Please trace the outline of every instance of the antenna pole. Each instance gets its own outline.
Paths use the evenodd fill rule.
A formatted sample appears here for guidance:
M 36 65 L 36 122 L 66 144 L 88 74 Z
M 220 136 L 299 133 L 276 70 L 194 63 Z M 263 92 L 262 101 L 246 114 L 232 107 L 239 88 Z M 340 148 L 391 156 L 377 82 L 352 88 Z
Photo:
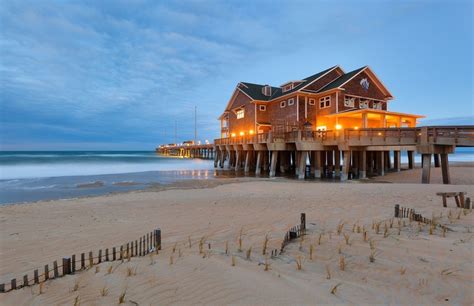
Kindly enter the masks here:
M 194 118 L 195 116 L 194 120 L 195 118 L 194 122 L 195 120 L 194 124 L 195 122 L 194 126 L 195 124 L 194 128 L 194 144 L 197 144 L 197 106 L 195 106 L 195 113 L 194 116 L 195 114 Z

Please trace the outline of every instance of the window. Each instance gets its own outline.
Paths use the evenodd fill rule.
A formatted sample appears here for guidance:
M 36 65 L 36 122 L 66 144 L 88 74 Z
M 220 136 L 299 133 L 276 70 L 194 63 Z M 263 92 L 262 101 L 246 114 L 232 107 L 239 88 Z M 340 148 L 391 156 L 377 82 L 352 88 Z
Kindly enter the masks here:
M 327 108 L 331 106 L 331 96 L 326 96 L 324 97 L 323 97 L 319 99 L 320 106 L 321 110 L 323 108 Z
M 262 111 L 266 111 L 266 105 L 259 105 L 259 110 Z
M 355 102 L 355 98 L 346 96 L 344 98 L 344 106 L 347 107 L 354 107 Z
M 292 99 L 288 99 L 288 106 L 294 105 L 294 98 L 290 98 Z
M 286 101 L 281 101 L 280 104 L 280 108 L 285 108 L 286 106 Z
M 315 99 L 309 99 L 309 105 L 315 105 Z
M 292 89 L 293 89 L 293 83 L 289 83 L 291 84 L 286 85 L 282 88 L 282 92 L 286 92 Z
M 360 109 L 367 109 L 369 105 L 369 101 L 368 100 L 360 99 L 359 106 Z
M 244 118 L 245 113 L 244 109 L 240 109 L 236 111 L 236 113 L 237 119 L 241 119 Z
M 382 102 L 375 102 L 374 100 L 373 105 L 373 109 L 377 109 L 380 110 L 382 109 Z

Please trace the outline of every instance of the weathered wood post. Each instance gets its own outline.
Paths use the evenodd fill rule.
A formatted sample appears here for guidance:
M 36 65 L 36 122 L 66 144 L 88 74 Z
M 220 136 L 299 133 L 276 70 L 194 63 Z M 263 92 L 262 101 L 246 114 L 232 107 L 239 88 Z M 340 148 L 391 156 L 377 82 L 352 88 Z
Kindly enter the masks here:
M 85 269 L 86 265 L 85 267 L 85 253 L 81 253 L 81 270 Z
M 121 244 L 120 249 L 119 259 L 123 261 L 123 244 L 122 246 Z
M 306 229 L 306 215 L 305 213 L 301 213 L 301 228 L 303 231 L 304 233 Z
M 49 278 L 49 267 L 47 263 L 44 267 L 44 272 L 45 280 L 48 280 Z
M 100 249 L 98 253 L 98 263 L 101 263 L 102 261 L 102 250 Z
M 139 240 L 139 256 L 140 256 L 144 255 L 142 253 L 143 248 L 142 245 L 142 237 L 140 237 Z
M 16 278 L 15 278 L 11 280 L 11 290 L 13 290 L 17 289 L 17 285 Z
M 55 261 L 53 262 L 54 278 L 60 277 L 59 276 L 59 274 L 57 261 Z
M 157 229 L 155 229 L 155 244 L 156 244 L 155 246 L 157 250 L 161 250 L 161 229 L 159 228 Z
M 23 277 L 23 287 L 27 287 L 29 283 L 28 280 L 28 276 L 26 273 Z
M 68 257 L 64 257 L 62 260 L 62 274 L 63 276 L 69 274 L 71 274 L 71 259 Z
M 34 282 L 35 284 L 39 284 L 39 274 L 38 269 L 35 269 L 34 272 Z
M 74 255 L 72 255 L 71 260 L 71 273 L 74 274 L 76 270 L 76 256 Z
M 139 241 L 135 240 L 135 256 L 138 256 L 139 255 L 138 250 L 138 242 Z
M 112 250 L 112 260 L 115 261 L 116 259 L 116 247 L 113 247 Z
M 2 283 L 0 285 L 0 293 L 4 293 L 5 291 L 5 285 L 6 284 Z
M 399 218 L 399 214 L 400 206 L 401 205 L 397 204 L 395 206 L 395 218 Z
M 89 268 L 92 268 L 93 266 L 93 253 L 91 250 L 89 253 Z
M 110 257 L 109 259 L 109 250 L 107 247 L 105 250 L 105 261 L 109 261 Z

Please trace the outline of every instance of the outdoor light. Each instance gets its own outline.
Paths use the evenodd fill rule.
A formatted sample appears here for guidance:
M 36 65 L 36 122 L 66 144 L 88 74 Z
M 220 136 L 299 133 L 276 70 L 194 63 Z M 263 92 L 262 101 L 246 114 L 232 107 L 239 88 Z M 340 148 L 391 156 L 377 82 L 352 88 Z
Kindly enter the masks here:
M 209 140 L 206 139 L 205 142 L 207 144 L 209 144 Z
M 343 127 L 339 124 L 336 125 L 336 130 L 341 130 L 342 128 Z
M 198 145 L 202 144 L 201 143 L 201 141 L 198 141 Z
M 378 136 L 381 136 L 383 134 L 380 132 L 378 132 Z
M 232 132 L 231 137 L 236 137 L 236 135 L 237 134 L 233 133 Z
M 254 133 L 253 129 L 252 131 L 251 129 L 249 132 L 250 135 L 253 135 Z
M 242 136 L 244 136 L 244 132 L 242 130 L 239 135 Z
M 355 126 L 354 129 L 357 130 L 360 128 L 357 126 Z

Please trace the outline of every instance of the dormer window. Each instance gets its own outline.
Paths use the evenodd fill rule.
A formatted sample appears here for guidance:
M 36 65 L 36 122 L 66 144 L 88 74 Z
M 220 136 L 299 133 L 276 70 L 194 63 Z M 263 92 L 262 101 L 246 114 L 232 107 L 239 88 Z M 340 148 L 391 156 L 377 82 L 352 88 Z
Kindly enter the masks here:
M 293 90 L 293 83 L 289 83 L 291 84 L 288 84 L 282 87 L 282 92 L 286 92 L 291 90 L 292 88 Z
M 236 115 L 237 119 L 240 119 L 244 118 L 245 114 L 245 110 L 244 109 L 240 109 L 236 111 Z
M 272 94 L 272 87 L 268 85 L 264 85 L 266 86 L 262 87 L 262 94 L 266 96 L 271 96 Z

